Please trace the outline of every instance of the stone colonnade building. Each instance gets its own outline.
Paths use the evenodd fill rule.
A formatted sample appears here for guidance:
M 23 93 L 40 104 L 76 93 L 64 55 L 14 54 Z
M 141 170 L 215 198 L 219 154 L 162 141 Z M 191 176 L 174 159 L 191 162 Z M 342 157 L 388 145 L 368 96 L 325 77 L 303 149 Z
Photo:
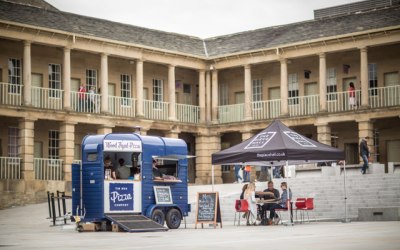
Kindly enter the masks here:
M 10 1 L 0 1 L 0 183 L 0 193 L 7 190 L 25 192 L 45 189 L 50 185 L 62 185 L 71 179 L 71 164 L 80 159 L 80 143 L 86 134 L 134 131 L 132 127 L 141 126 L 144 134 L 181 138 L 187 142 L 190 153 L 198 157 L 190 163 L 190 183 L 210 184 L 211 154 L 249 138 L 265 127 L 274 119 L 279 119 L 295 130 L 321 142 L 345 149 L 348 164 L 359 164 L 358 145 L 360 138 L 367 136 L 371 138 L 368 142 L 376 162 L 400 161 L 400 87 L 399 82 L 400 60 L 400 1 L 367 1 L 317 10 L 313 20 L 205 39 L 160 31 L 64 12 L 44 3 L 39 6 L 24 5 Z M 232 181 L 228 166 L 216 171 L 216 182 Z M 349 103 L 348 85 L 352 81 L 355 86 L 355 105 Z M 88 93 L 79 93 L 79 87 L 85 84 Z

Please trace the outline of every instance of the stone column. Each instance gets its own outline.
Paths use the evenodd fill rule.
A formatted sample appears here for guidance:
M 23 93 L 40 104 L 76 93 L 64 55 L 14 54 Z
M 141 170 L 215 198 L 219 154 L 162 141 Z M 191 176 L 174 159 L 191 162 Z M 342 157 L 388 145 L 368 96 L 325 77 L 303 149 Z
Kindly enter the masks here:
M 101 112 L 104 113 L 108 113 L 108 55 L 104 53 L 102 53 L 101 56 L 101 65 L 100 76 L 101 96 Z
M 251 74 L 251 66 L 249 65 L 245 65 L 244 68 L 244 99 L 245 97 L 244 117 L 246 121 L 252 120 L 252 108 L 251 104 L 252 98 L 252 93 Z
M 218 72 L 217 70 L 213 70 L 212 73 L 212 123 L 218 123 Z
M 326 64 L 326 54 L 324 53 L 320 53 L 319 56 L 319 96 L 320 108 L 320 112 L 326 112 L 327 110 L 327 97 L 326 99 L 327 91 L 327 87 Z
M 62 122 L 60 126 L 60 157 L 63 161 L 63 166 L 64 180 L 69 181 L 71 181 L 71 165 L 74 159 L 75 126 L 76 122 Z
M 368 146 L 371 157 L 373 157 L 374 153 L 373 136 L 373 128 L 374 130 L 373 124 L 373 120 L 369 120 L 368 119 L 364 120 L 357 120 L 358 124 L 358 133 L 359 141 L 358 141 L 360 144 L 361 139 L 366 137 L 370 137 L 369 138 L 367 141 Z M 362 162 L 362 158 L 360 156 L 360 163 Z
M 213 133 L 215 134 L 198 134 L 196 137 L 196 177 L 195 184 L 212 184 L 212 173 L 211 154 L 220 151 L 221 147 L 221 140 L 219 134 Z M 221 167 L 216 165 L 214 168 L 214 184 L 222 184 L 222 174 Z
M 112 133 L 112 130 L 114 126 L 108 125 L 110 126 L 106 125 L 100 125 L 97 129 L 97 134 L 107 134 Z
M 35 120 L 23 118 L 19 120 L 19 150 L 19 154 L 22 159 L 22 169 L 21 173 L 22 173 L 21 179 L 27 180 L 31 180 L 35 178 L 34 173 L 34 124 Z
M 136 116 L 138 117 L 142 117 L 144 116 L 143 105 L 143 61 L 141 60 L 137 60 L 136 63 L 136 90 L 137 104 Z
M 360 71 L 361 91 L 361 107 L 366 108 L 368 108 L 369 104 L 369 92 L 368 73 L 368 60 L 367 49 L 368 48 L 364 47 L 360 49 Z
M 288 81 L 287 64 L 287 60 L 288 59 L 284 58 L 280 60 L 280 66 L 281 64 L 280 70 L 281 76 L 280 80 L 281 102 L 281 116 L 287 116 L 289 115 L 288 108 Z
M 176 109 L 175 90 L 175 66 L 173 65 L 168 65 L 168 90 L 169 112 L 169 120 L 175 121 L 176 119 Z
M 206 95 L 205 76 L 205 70 L 199 70 L 199 94 L 198 92 L 199 98 L 200 117 L 200 123 L 204 123 L 206 120 Z
M 317 131 L 318 141 L 321 143 L 331 146 L 331 128 L 328 123 L 324 123 L 318 124 L 319 123 L 315 124 L 317 127 Z
M 22 70 L 23 78 L 23 86 L 24 84 L 23 91 L 23 95 L 24 105 L 26 106 L 30 106 L 31 104 L 31 95 L 32 97 L 31 90 L 31 85 L 32 87 L 31 78 L 31 42 L 29 41 L 24 41 L 23 58 L 23 66 Z
M 206 122 L 209 123 L 211 122 L 211 78 L 210 71 L 207 71 L 206 74 Z
M 176 130 L 172 130 L 170 131 L 169 131 L 165 133 L 165 137 L 170 138 L 174 138 L 178 139 L 179 137 L 179 133 L 181 132 Z
M 63 84 L 64 94 L 63 101 L 64 109 L 66 110 L 70 110 L 71 108 L 71 69 L 70 48 L 65 47 L 63 50 L 64 51 L 63 58 L 63 69 L 62 73 L 63 79 Z

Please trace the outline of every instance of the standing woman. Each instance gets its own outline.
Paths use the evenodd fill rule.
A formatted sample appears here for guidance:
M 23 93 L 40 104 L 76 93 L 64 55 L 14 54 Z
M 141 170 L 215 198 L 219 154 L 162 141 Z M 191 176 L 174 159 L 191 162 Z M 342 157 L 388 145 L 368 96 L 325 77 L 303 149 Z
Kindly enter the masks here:
M 247 188 L 245 192 L 244 197 L 247 201 L 249 206 L 249 209 L 247 217 L 247 225 L 256 225 L 257 211 L 257 207 L 255 195 L 255 183 L 250 183 Z
M 355 91 L 354 83 L 352 82 L 350 82 L 349 85 L 349 90 L 348 88 L 349 96 L 349 107 L 350 109 L 354 109 L 356 108 Z

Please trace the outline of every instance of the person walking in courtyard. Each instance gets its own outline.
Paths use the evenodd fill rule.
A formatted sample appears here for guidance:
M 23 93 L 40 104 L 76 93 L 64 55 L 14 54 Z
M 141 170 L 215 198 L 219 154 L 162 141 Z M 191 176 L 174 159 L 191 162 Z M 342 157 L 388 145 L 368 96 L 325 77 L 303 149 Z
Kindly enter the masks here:
M 369 138 L 368 136 L 362 139 L 361 138 L 360 146 L 359 144 L 360 155 L 363 161 L 363 165 L 361 169 L 361 173 L 364 174 L 365 174 L 368 167 L 368 159 L 370 155 L 370 154 L 368 146 L 367 141 Z
M 235 177 L 235 183 L 240 183 L 244 180 L 243 179 L 240 174 L 241 166 L 237 164 L 238 165 L 234 165 Z
M 356 108 L 355 91 L 354 83 L 352 82 L 350 82 L 349 85 L 349 90 L 348 88 L 349 96 L 349 107 L 350 109 L 354 109 Z
M 251 166 L 247 165 L 242 168 L 243 172 L 243 182 L 250 182 L 250 176 Z

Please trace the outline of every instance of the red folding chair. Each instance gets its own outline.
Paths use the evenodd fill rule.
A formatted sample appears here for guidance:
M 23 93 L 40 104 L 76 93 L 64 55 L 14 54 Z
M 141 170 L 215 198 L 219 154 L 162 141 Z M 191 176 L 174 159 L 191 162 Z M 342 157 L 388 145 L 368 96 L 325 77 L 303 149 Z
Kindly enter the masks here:
M 247 200 L 236 200 L 235 203 L 235 211 L 234 226 L 236 222 L 236 218 L 237 214 L 239 214 L 238 221 L 238 226 L 240 226 L 240 223 L 241 213 L 245 213 L 249 211 L 249 206 Z
M 281 217 L 281 212 L 288 211 L 288 209 L 291 210 L 291 212 L 289 220 L 292 222 L 292 215 L 293 217 L 292 212 L 292 203 L 290 199 L 289 198 L 286 202 L 286 208 L 283 208 L 275 209 L 275 211 L 281 219 L 283 217 Z M 282 220 L 280 220 L 280 223 L 283 223 Z
M 297 198 L 295 204 L 295 208 L 292 209 L 296 210 L 296 222 L 297 220 L 297 211 L 300 211 L 301 215 L 300 213 L 301 218 L 300 221 L 303 222 L 304 220 L 304 210 L 306 207 L 306 198 Z
M 308 222 L 310 222 L 309 213 L 309 211 L 313 211 L 314 209 L 314 198 L 306 198 L 305 205 L 305 207 L 297 210 L 301 210 L 303 213 L 303 219 L 304 217 L 304 212 L 308 212 L 307 213 Z M 316 218 L 315 219 L 316 221 Z

